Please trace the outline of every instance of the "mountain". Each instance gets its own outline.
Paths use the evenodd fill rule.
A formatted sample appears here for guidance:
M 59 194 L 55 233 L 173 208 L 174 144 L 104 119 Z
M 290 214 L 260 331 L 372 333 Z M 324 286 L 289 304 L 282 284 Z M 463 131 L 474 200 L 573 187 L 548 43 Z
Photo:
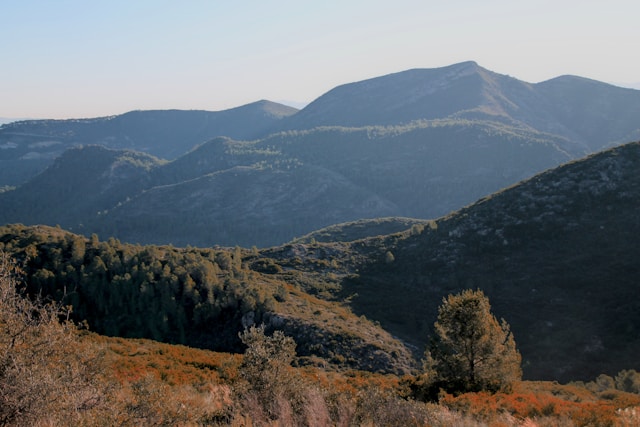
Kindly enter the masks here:
M 57 155 L 58 146 L 81 140 L 106 141 L 110 147 L 129 147 L 163 157 L 180 156 L 165 164 L 153 163 L 143 176 L 121 181 L 122 192 L 109 195 L 87 194 L 102 189 L 82 187 L 82 182 L 103 179 L 83 176 L 79 168 L 46 172 L 46 185 L 30 183 L 0 194 L 0 203 L 13 206 L 0 212 L 0 223 L 57 224 L 87 235 L 93 233 L 141 243 L 209 246 L 214 245 L 273 246 L 334 224 L 383 217 L 436 218 L 552 167 L 627 140 L 640 133 L 640 92 L 568 75 L 535 85 L 486 70 L 472 61 L 436 69 L 412 70 L 336 87 L 300 111 L 264 101 L 224 112 L 133 112 L 122 116 L 84 121 L 25 122 L 2 127 L 0 135 L 16 136 L 15 127 L 31 125 L 40 139 L 32 144 Z M 44 151 L 23 154 L 33 170 L 5 167 L 0 173 L 27 175 L 50 160 Z M 100 204 L 75 212 L 69 198 L 59 196 L 76 191 L 84 201 L 101 200 Z M 9 156 L 30 148 L 28 144 L 6 143 L 0 154 Z M 44 208 L 34 217 L 32 204 L 20 200 L 37 200 Z M 83 173 L 99 173 L 88 167 Z
M 116 116 L 88 119 L 54 120 L 33 120 L 10 123 L 0 127 L 0 181 L 0 185 L 17 185 L 43 169 L 66 150 L 79 145 L 100 144 L 109 148 L 141 151 L 165 159 L 173 159 L 187 152 L 196 145 L 218 136 L 226 136 L 238 139 L 253 139 L 264 135 L 281 119 L 296 112 L 294 108 L 267 101 L 259 101 L 254 103 L 227 110 L 215 112 L 194 110 L 188 111 L 175 110 L 135 111 Z
M 0 204 L 13 207 L 0 212 L 0 223 L 55 224 L 89 235 L 113 236 L 125 241 L 143 243 L 208 246 L 215 245 L 261 247 L 276 245 L 333 224 L 362 219 L 394 216 L 424 218 L 438 217 L 486 195 L 571 158 L 559 146 L 562 141 L 551 136 L 517 130 L 504 125 L 487 123 L 438 121 L 394 128 L 320 128 L 309 131 L 280 133 L 261 140 L 246 143 L 218 137 L 170 163 L 156 164 L 141 176 L 130 176 L 130 182 L 121 181 L 119 201 L 108 194 L 100 195 L 104 186 L 85 184 L 104 180 L 100 167 L 61 167 L 84 154 L 82 150 L 75 150 L 62 156 L 39 178 L 14 190 L 0 194 Z M 92 208 L 69 213 L 72 199 L 59 196 L 70 192 L 87 203 L 92 200 L 111 201 L 111 205 L 97 204 Z M 104 165 L 130 153 L 104 153 Z M 50 209 L 41 209 L 34 217 L 32 204 L 25 202 L 32 199 Z M 98 155 L 98 149 L 94 148 L 88 152 Z
M 82 230 L 84 221 L 96 216 L 142 191 L 150 184 L 150 170 L 166 162 L 144 153 L 125 150 L 110 150 L 100 146 L 85 146 L 68 150 L 43 172 L 16 190 L 0 194 L 3 207 L 1 217 L 18 219 L 22 222 L 32 224 L 49 224 Z
M 293 260 L 298 257 L 314 268 L 314 274 L 322 276 L 334 270 L 326 268 L 324 274 L 314 258 L 305 254 L 321 253 L 330 254 L 333 265 L 354 265 L 349 270 L 358 274 L 346 275 L 335 284 L 337 298 L 348 298 L 354 311 L 379 322 L 389 332 L 416 346 L 424 345 L 443 297 L 464 289 L 481 289 L 488 295 L 495 313 L 509 322 L 522 355 L 525 377 L 532 379 L 555 379 L 561 381 L 593 378 L 600 373 L 614 374 L 622 369 L 638 368 L 637 354 L 640 349 L 640 304 L 638 300 L 640 265 L 637 237 L 640 232 L 640 142 L 623 145 L 542 173 L 517 185 L 489 196 L 423 227 L 415 226 L 408 232 L 339 244 L 291 245 L 264 251 L 265 256 L 278 259 L 283 267 L 297 265 L 299 270 L 312 269 Z
M 637 124 L 640 116 L 640 91 L 636 90 L 620 88 L 596 81 L 575 76 L 563 76 L 534 85 L 544 97 L 549 113 L 555 120 L 546 122 L 546 126 L 539 125 L 537 128 L 550 133 L 560 134 L 576 141 L 583 141 L 590 151 L 596 151 L 605 146 L 637 140 L 640 136 L 640 128 Z
M 573 155 L 596 151 L 607 146 L 637 139 L 640 134 L 638 119 L 640 112 L 640 91 L 622 88 L 579 77 L 565 76 L 536 84 L 529 83 L 484 69 L 474 62 L 470 61 L 441 68 L 429 69 L 415 69 L 339 86 L 320 97 L 298 113 L 282 121 L 279 125 L 283 129 L 309 129 L 319 126 L 340 126 L 355 127 L 373 125 L 392 125 L 405 124 L 412 121 L 450 118 L 496 121 L 556 135 L 568 139 L 563 148 Z

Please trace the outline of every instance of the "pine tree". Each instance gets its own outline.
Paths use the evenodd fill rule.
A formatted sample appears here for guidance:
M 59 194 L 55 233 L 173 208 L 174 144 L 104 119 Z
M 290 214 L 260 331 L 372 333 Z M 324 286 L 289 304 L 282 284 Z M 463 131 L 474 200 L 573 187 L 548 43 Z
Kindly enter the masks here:
M 435 335 L 426 354 L 425 367 L 428 381 L 433 388 L 441 388 L 449 392 L 488 391 L 508 391 L 516 381 L 520 380 L 522 376 L 520 355 L 516 348 L 515 340 L 506 321 L 499 322 L 491 312 L 489 301 L 482 291 L 466 290 L 459 294 L 446 297 L 439 309 L 438 318 L 434 325 Z

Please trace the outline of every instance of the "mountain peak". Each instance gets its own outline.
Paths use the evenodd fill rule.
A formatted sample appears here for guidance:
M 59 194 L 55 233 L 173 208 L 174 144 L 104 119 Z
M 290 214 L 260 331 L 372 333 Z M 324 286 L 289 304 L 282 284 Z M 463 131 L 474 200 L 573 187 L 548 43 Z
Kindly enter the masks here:
M 453 69 L 464 71 L 477 71 L 483 69 L 476 61 L 471 60 L 465 61 L 447 66 L 439 68 L 431 68 L 434 70 L 449 70 L 447 69 L 455 70 Z
M 416 68 L 339 86 L 324 94 L 294 116 L 282 122 L 282 129 L 299 129 L 323 126 L 350 126 L 391 125 L 405 123 L 417 120 L 446 118 L 460 111 L 472 110 L 483 104 L 485 92 L 483 86 L 491 73 L 478 65 L 475 61 L 467 61 L 440 68 Z

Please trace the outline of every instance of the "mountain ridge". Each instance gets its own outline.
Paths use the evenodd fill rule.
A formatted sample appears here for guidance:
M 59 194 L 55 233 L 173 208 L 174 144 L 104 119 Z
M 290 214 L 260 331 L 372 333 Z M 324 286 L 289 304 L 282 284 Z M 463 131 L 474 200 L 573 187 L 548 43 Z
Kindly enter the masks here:
M 617 144 L 637 139 L 640 135 L 637 117 L 640 106 L 640 92 L 603 83 L 593 92 L 594 80 L 571 76 L 564 76 L 533 84 L 485 69 L 472 60 L 439 68 L 417 68 L 338 86 L 319 97 L 301 110 L 264 100 L 218 112 L 176 110 L 134 111 L 120 115 L 94 119 L 36 120 L 16 122 L 0 127 L 0 162 L 4 167 L 0 171 L 0 185 L 17 185 L 42 170 L 65 149 L 75 145 L 100 143 L 112 148 L 144 151 L 161 158 L 172 160 L 211 138 L 222 136 L 243 140 L 260 139 L 278 131 L 310 129 L 320 126 L 338 126 L 403 125 L 418 120 L 449 119 L 488 120 L 553 134 L 567 139 L 565 150 L 577 157 Z M 169 114 L 192 117 L 187 128 Z M 567 110 L 581 110 L 582 120 L 562 113 Z M 121 123 L 119 130 L 103 126 L 114 121 Z M 166 116 L 161 119 L 147 120 L 152 114 Z M 581 132 L 584 123 L 588 125 L 590 132 Z M 598 110 L 598 103 L 607 108 Z M 94 126 L 93 131 L 82 124 Z
M 59 192 L 45 189 L 52 185 L 82 194 L 88 192 L 80 184 L 86 181 L 100 182 L 100 177 L 81 177 L 75 168 L 48 170 L 46 186 L 28 185 L 0 194 L 0 204 L 12 205 L 12 209 L 0 212 L 0 223 L 22 222 L 33 225 L 31 211 L 37 210 L 27 200 L 35 199 L 40 204 L 50 204 L 52 209 L 38 211 L 42 222 L 89 234 L 110 235 L 129 242 L 205 246 L 218 244 L 226 246 L 265 247 L 279 244 L 332 224 L 368 218 L 399 216 L 421 218 L 434 218 L 545 169 L 572 159 L 557 146 L 562 142 L 549 136 L 484 122 L 440 121 L 415 124 L 401 128 L 319 128 L 310 131 L 278 133 L 262 140 L 248 142 L 217 138 L 196 148 L 173 162 L 158 163 L 144 172 L 144 178 L 133 178 L 130 184 L 123 183 L 123 187 L 132 189 L 110 206 L 98 206 L 82 218 L 66 215 L 67 199 L 51 196 Z M 86 172 L 90 175 L 99 171 L 95 168 Z M 87 199 L 101 198 L 92 193 Z M 100 191 L 97 185 L 92 191 Z
M 485 69 L 472 60 L 444 67 L 427 69 L 413 69 L 339 86 L 322 95 L 299 112 L 278 125 L 284 129 L 306 129 L 318 126 L 355 126 L 405 124 L 414 120 L 452 118 L 489 120 L 555 134 L 569 139 L 569 143 L 564 148 L 576 156 L 583 155 L 614 144 L 631 141 L 638 134 L 637 115 L 640 110 L 640 93 L 632 89 L 627 89 L 585 78 L 559 77 L 535 84 L 529 83 Z M 557 109 L 552 107 L 560 100 L 565 104 L 577 107 L 605 101 L 611 105 L 606 117 L 622 116 L 621 129 L 612 129 L 616 135 L 608 139 L 606 132 L 601 132 L 589 138 L 588 134 L 578 132 L 580 125 L 572 122 L 570 117 L 559 121 L 556 117 Z M 586 97 L 580 93 L 595 85 L 597 90 Z M 584 119 L 586 123 L 594 121 L 597 117 L 593 114 Z M 571 82 L 569 89 L 556 84 Z M 598 123 L 605 123 L 607 118 L 598 118 Z M 548 90 L 555 85 L 555 90 Z
M 112 149 L 129 149 L 144 152 L 165 159 L 174 159 L 189 151 L 195 146 L 217 136 L 226 136 L 241 139 L 253 139 L 265 133 L 278 121 L 298 110 L 284 105 L 262 100 L 231 109 L 213 112 L 201 110 L 143 110 L 132 111 L 119 115 L 85 119 L 49 120 L 31 120 L 7 124 L 0 127 L 0 164 L 4 166 L 0 171 L 0 184 L 15 185 L 34 175 L 33 168 L 40 172 L 67 149 L 83 145 L 100 144 Z
M 0 203 L 11 203 L 11 208 L 0 212 L 0 222 L 31 222 L 33 205 L 19 200 L 37 200 L 53 209 L 41 209 L 41 221 L 89 234 L 95 232 L 142 243 L 265 246 L 277 245 L 335 223 L 386 217 L 436 218 L 544 170 L 616 144 L 640 132 L 640 93 L 581 78 L 563 77 L 533 84 L 487 70 L 472 61 L 435 69 L 415 69 L 336 87 L 300 111 L 265 101 L 211 115 L 206 112 L 134 112 L 114 118 L 97 120 L 120 133 L 106 133 L 84 121 L 85 130 L 56 128 L 48 132 L 74 145 L 82 135 L 91 135 L 110 146 L 133 144 L 145 150 L 152 146 L 167 153 L 184 152 L 168 163 L 151 166 L 143 179 L 121 184 L 133 189 L 118 200 L 83 210 L 84 217 L 64 215 L 66 199 L 52 196 L 71 191 L 88 192 L 80 184 L 84 178 L 72 169 L 48 173 L 48 193 L 28 185 L 0 193 Z M 1 142 L 11 125 L 0 129 L 0 174 L 18 173 L 14 161 L 40 167 L 65 144 L 55 139 Z M 208 133 L 231 133 L 221 131 L 234 128 L 242 137 L 204 136 Z M 139 224 L 147 233 L 134 232 L 132 223 Z M 45 129 L 54 122 L 36 122 Z M 86 200 L 97 200 L 94 194 L 86 194 Z

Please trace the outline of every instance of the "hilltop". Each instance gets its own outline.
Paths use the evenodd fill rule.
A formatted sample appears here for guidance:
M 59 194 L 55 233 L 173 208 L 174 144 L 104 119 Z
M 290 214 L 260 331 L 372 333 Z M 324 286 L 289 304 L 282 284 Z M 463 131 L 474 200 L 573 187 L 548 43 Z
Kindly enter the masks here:
M 635 140 L 640 136 L 637 121 L 640 104 L 640 92 L 576 76 L 561 76 L 541 83 L 533 84 L 488 70 L 471 61 L 440 68 L 428 69 L 413 69 L 336 87 L 320 97 L 296 114 L 289 117 L 278 125 L 284 129 L 309 129 L 320 126 L 337 126 L 356 127 L 376 125 L 397 125 L 419 120 L 450 119 L 462 119 L 497 122 L 559 136 L 567 140 L 561 147 L 575 156 L 598 150 L 607 146 Z

